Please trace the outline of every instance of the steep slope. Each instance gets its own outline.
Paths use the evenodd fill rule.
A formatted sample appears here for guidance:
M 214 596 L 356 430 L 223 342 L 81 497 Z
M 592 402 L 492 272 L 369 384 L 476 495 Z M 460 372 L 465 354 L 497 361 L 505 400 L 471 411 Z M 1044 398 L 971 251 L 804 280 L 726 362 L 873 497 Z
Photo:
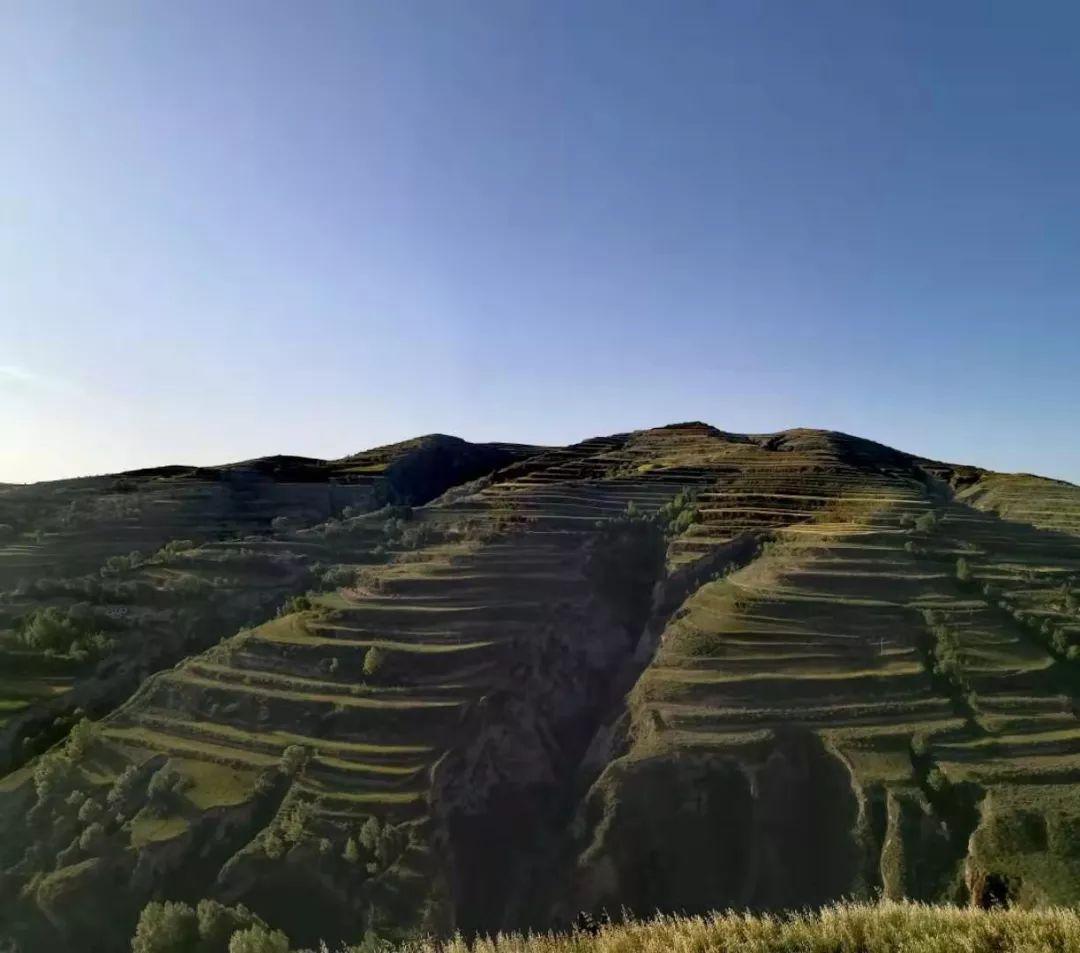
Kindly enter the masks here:
M 391 483 L 375 500 L 397 504 L 308 527 L 294 517 L 242 548 L 250 552 L 223 605 L 259 592 L 275 605 L 311 586 L 276 617 L 248 607 L 248 627 L 217 644 L 227 620 L 185 648 L 190 657 L 149 677 L 128 701 L 0 785 L 4 929 L 33 949 L 123 950 L 139 907 L 152 896 L 244 902 L 300 942 L 424 931 L 480 931 L 565 924 L 581 909 L 702 910 L 733 904 L 775 909 L 880 889 L 890 896 L 967 900 L 1003 893 L 1027 903 L 1080 897 L 1080 844 L 1074 844 L 1080 745 L 1075 706 L 1080 540 L 1046 516 L 1064 511 L 1080 490 L 1044 480 L 1055 502 L 1001 518 L 991 473 L 927 461 L 849 435 L 807 430 L 741 436 L 693 422 L 539 451 L 500 446 L 484 466 L 458 466 L 434 453 L 374 462 Z M 233 542 L 170 552 L 130 572 L 159 579 L 238 552 Z M 163 631 L 185 624 L 214 600 L 201 597 L 162 622 Z M 115 913 L 115 932 L 85 930 L 103 904 Z M 312 463 L 273 457 L 269 472 L 311 472 Z M 268 560 L 290 581 L 272 584 L 254 566 Z M 421 507 L 422 496 L 461 484 Z
M 289 528 L 317 525 L 332 516 L 370 511 L 387 503 L 423 503 L 458 484 L 481 476 L 532 452 L 533 448 L 469 444 L 457 438 L 433 435 L 328 462 L 295 457 L 271 457 L 212 469 L 176 467 L 13 488 L 0 496 L 0 523 L 8 528 L 0 542 L 0 771 L 8 770 L 64 735 L 78 712 L 99 715 L 128 695 L 147 674 L 213 643 L 242 625 L 262 621 L 288 596 L 310 588 L 319 571 L 303 546 L 284 543 Z

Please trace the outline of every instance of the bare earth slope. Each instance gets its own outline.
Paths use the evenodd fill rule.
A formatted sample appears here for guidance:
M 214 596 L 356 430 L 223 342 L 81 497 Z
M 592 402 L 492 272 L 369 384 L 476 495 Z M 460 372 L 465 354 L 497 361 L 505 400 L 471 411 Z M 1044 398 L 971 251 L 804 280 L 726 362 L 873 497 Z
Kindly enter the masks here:
M 96 619 L 106 605 L 126 605 L 146 649 L 130 631 L 96 665 L 139 666 L 127 700 L 107 692 L 68 740 L 0 780 L 0 928 L 30 949 L 124 950 L 140 907 L 150 898 L 241 900 L 298 941 L 561 925 L 583 910 L 700 911 L 728 906 L 791 907 L 855 895 L 984 902 L 1000 895 L 1028 904 L 1080 900 L 1080 527 L 1080 488 L 1052 481 L 995 474 L 918 459 L 866 440 L 818 430 L 742 436 L 686 423 L 546 450 L 512 447 L 428 446 L 330 464 L 279 457 L 242 466 L 273 487 L 260 495 L 257 538 L 234 522 L 216 529 L 159 530 L 150 556 L 93 578 L 134 586 L 118 604 L 94 588 L 82 596 L 3 583 L 9 656 L 28 655 L 27 632 L 53 632 L 42 607 Z M 55 530 L 4 551 L 30 569 L 36 545 L 105 555 L 113 534 Z M 132 524 L 149 527 L 151 505 L 192 474 L 129 476 L 145 500 Z M 77 723 L 71 714 L 31 744 L 20 764 Z M 38 674 L 10 679 L 9 695 L 35 679 L 60 694 L 76 688 Z M 177 601 L 169 592 L 185 574 L 210 580 L 206 586 Z M 361 500 L 341 494 L 375 472 L 385 481 Z M 9 489 L 0 493 L 0 523 L 19 517 Z M 62 646 L 33 664 L 68 665 Z M 102 904 L 114 912 L 112 932 L 99 928 Z M 309 489 L 282 491 L 280 474 Z M 76 687 L 109 677 L 73 675 Z

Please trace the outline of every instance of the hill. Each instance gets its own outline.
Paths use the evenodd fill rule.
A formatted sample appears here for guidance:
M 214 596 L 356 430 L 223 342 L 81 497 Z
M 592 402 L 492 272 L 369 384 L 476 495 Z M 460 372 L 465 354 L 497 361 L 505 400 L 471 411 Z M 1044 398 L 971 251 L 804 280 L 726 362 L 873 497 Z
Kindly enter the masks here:
M 582 911 L 700 912 L 727 907 L 781 909 L 858 896 L 1032 906 L 1080 900 L 1080 487 L 922 459 L 858 437 L 812 429 L 749 436 L 691 423 L 599 438 L 566 448 L 482 445 L 436 436 L 331 462 L 281 456 L 208 470 L 177 468 L 0 490 L 0 522 L 12 527 L 0 557 L 6 777 L 0 780 L 0 928 L 28 949 L 124 950 L 143 904 L 155 898 L 243 903 L 299 942 L 566 926 Z

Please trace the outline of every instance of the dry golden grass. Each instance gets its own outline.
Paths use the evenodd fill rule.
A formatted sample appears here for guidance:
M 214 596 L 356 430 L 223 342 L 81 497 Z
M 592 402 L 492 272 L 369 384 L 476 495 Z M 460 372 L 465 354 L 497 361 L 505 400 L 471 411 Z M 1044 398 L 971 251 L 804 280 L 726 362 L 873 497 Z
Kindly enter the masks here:
M 787 915 L 758 915 L 728 912 L 696 917 L 662 916 L 654 920 L 608 925 L 595 935 L 582 932 L 560 935 L 502 935 L 469 943 L 459 938 L 446 943 L 421 942 L 409 947 L 411 953 L 1063 953 L 1080 950 L 1080 912 L 1070 907 L 984 911 L 978 909 L 882 901 L 878 904 L 840 903 L 823 909 Z

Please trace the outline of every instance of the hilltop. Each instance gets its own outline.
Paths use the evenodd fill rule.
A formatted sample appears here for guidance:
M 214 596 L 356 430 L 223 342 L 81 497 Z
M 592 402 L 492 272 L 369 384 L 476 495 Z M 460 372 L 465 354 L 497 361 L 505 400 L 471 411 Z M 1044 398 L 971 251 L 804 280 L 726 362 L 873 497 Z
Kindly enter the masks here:
M 0 681 L 0 930 L 28 950 L 123 951 L 148 900 L 240 902 L 299 942 L 567 927 L 580 913 L 781 909 L 874 895 L 966 904 L 1060 905 L 1080 901 L 1080 487 L 925 459 L 858 437 L 818 429 L 739 435 L 695 422 L 592 439 L 569 447 L 479 444 L 436 435 L 331 461 L 280 455 L 213 468 L 173 467 L 0 490 L 0 643 L 5 675 Z

